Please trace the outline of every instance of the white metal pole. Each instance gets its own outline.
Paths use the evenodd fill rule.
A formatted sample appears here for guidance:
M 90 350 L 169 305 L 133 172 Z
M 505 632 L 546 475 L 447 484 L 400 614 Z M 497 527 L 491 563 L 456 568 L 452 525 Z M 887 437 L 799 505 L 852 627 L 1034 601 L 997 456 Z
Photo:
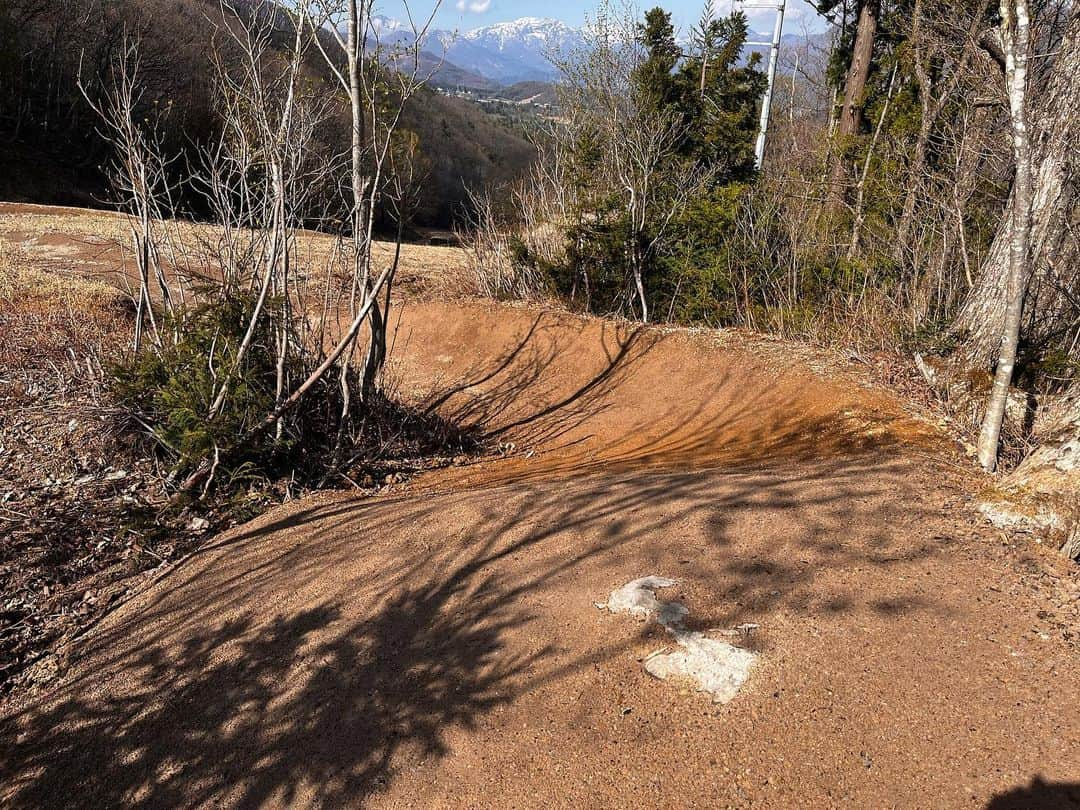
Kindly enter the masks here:
M 775 82 L 775 77 L 781 40 L 786 0 L 780 0 L 775 21 L 774 32 L 768 66 L 767 79 L 767 87 L 762 102 L 759 129 L 755 150 L 755 168 L 760 170 L 762 166 L 772 98 Z

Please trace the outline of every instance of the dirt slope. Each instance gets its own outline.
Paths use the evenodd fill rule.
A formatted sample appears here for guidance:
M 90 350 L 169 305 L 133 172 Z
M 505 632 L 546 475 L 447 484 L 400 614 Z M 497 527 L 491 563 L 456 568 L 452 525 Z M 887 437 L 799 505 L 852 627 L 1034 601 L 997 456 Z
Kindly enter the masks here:
M 397 312 L 394 341 L 398 352 L 388 375 L 400 395 L 437 409 L 460 424 L 477 426 L 493 436 L 535 453 L 518 471 L 529 476 L 586 469 L 610 471 L 650 467 L 695 467 L 796 458 L 808 459 L 891 444 L 901 437 L 914 443 L 934 443 L 932 430 L 902 415 L 893 399 L 861 385 L 853 375 L 839 385 L 827 383 L 815 374 L 823 358 L 791 344 L 721 332 L 646 328 L 639 325 L 474 303 L 412 303 Z M 498 467 L 498 479 L 507 479 L 510 464 Z M 845 372 L 830 366 L 829 374 Z
M 816 377 L 813 355 L 783 344 L 729 335 L 651 330 L 493 305 L 430 302 L 399 309 L 393 382 L 401 394 L 491 431 L 511 457 L 428 477 L 381 498 L 317 497 L 289 505 L 215 541 L 115 612 L 73 650 L 62 681 L 47 693 L 5 706 L 0 723 L 0 803 L 15 807 L 101 806 L 644 807 L 1066 807 L 1080 804 L 1080 674 L 1076 656 L 1031 583 L 1051 577 L 1056 588 L 1075 589 L 1075 574 L 1042 555 L 1011 550 L 978 523 L 968 503 L 974 480 L 944 460 L 940 441 L 884 394 L 862 386 L 852 371 Z M 666 643 L 663 632 L 592 606 L 629 579 L 653 573 L 681 579 L 677 592 L 702 628 L 760 624 L 747 641 L 763 656 L 746 689 L 726 707 L 645 674 L 639 660 Z

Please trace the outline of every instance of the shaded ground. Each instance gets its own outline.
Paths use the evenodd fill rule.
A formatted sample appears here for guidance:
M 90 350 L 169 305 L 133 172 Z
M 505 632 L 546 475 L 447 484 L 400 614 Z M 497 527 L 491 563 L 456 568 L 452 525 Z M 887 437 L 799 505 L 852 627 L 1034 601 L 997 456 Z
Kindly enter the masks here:
M 122 409 L 114 406 L 109 395 L 111 368 L 131 345 L 134 309 L 122 291 L 125 279 L 118 248 L 108 240 L 122 235 L 123 220 L 107 213 L 0 204 L 0 696 L 28 682 L 49 682 L 57 672 L 52 652 L 88 627 L 139 585 L 145 574 L 194 550 L 216 531 L 239 524 L 313 485 L 297 467 L 290 476 L 250 480 L 188 507 L 171 505 L 167 467 L 159 465 Z M 368 411 L 350 452 L 355 461 L 342 469 L 334 484 L 354 482 L 370 491 L 424 469 L 452 463 L 454 458 L 473 449 L 468 440 L 434 416 L 382 400 Z M 407 257 L 414 265 L 425 253 Z
M 49 691 L 6 703 L 0 722 L 0 802 L 17 807 L 137 804 L 142 806 L 611 807 L 827 806 L 1060 807 L 1080 803 L 1080 671 L 1074 646 L 1076 574 L 1067 564 L 983 527 L 969 505 L 980 480 L 959 467 L 940 437 L 850 370 L 831 368 L 828 381 L 814 373 L 819 358 L 785 344 L 716 333 L 663 332 L 488 304 L 407 304 L 398 321 L 392 382 L 403 398 L 487 430 L 508 458 L 432 474 L 379 498 L 320 495 L 285 506 L 215 540 L 119 608 L 71 650 L 61 682 Z M 615 587 L 649 572 L 679 578 L 670 596 L 685 602 L 702 628 L 759 623 L 753 642 L 763 660 L 742 694 L 726 706 L 646 676 L 639 660 L 666 642 L 660 628 L 613 619 L 592 607 Z

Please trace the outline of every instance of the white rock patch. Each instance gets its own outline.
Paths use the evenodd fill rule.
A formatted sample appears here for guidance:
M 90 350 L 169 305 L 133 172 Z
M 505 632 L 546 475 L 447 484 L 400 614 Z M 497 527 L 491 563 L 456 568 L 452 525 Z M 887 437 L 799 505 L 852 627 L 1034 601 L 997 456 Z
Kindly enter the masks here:
M 645 671 L 661 680 L 685 679 L 695 682 L 699 691 L 710 693 L 714 702 L 725 703 L 733 699 L 747 679 L 758 656 L 750 651 L 685 628 L 682 622 L 688 614 L 687 607 L 678 601 L 662 602 L 656 598 L 655 591 L 678 583 L 674 580 L 654 575 L 634 580 L 611 593 L 606 603 L 597 603 L 597 607 L 613 613 L 626 613 L 657 621 L 674 639 L 679 648 L 670 652 L 660 651 L 648 657 L 644 662 Z
M 688 609 L 679 602 L 660 602 L 655 595 L 655 590 L 676 585 L 678 581 L 658 576 L 648 576 L 630 582 L 611 593 L 606 603 L 596 603 L 599 608 L 607 610 L 612 613 L 628 613 L 640 616 L 645 619 L 654 618 L 665 627 L 680 622 L 688 613 Z

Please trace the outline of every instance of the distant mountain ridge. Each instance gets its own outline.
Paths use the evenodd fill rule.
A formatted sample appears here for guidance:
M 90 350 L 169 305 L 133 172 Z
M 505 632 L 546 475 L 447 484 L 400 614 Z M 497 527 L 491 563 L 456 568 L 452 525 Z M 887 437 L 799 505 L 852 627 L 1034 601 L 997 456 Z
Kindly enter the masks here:
M 433 72 L 433 84 L 446 88 L 461 88 L 486 91 L 527 82 L 556 82 L 560 76 L 554 60 L 588 47 L 588 41 L 583 31 L 554 18 L 524 17 L 516 20 L 497 23 L 461 32 L 433 30 L 426 35 L 422 51 L 422 70 Z M 411 27 L 389 17 L 377 16 L 372 19 L 376 34 L 381 43 L 388 46 L 410 46 L 414 40 Z M 800 35 L 788 33 L 783 36 L 783 49 L 800 47 L 808 43 L 818 44 L 827 43 L 829 34 Z M 755 41 L 770 40 L 772 35 L 753 31 L 751 39 Z M 747 50 L 766 50 L 759 46 Z
M 550 59 L 587 45 L 582 32 L 554 18 L 525 17 L 517 20 L 493 24 L 462 32 L 439 30 L 429 32 L 424 43 L 425 63 L 438 66 L 434 79 L 436 84 L 486 89 L 494 85 L 508 85 L 529 81 L 554 81 L 558 76 L 558 70 Z M 413 38 L 410 28 L 388 17 L 378 16 L 373 19 L 379 40 L 385 45 L 411 45 Z

